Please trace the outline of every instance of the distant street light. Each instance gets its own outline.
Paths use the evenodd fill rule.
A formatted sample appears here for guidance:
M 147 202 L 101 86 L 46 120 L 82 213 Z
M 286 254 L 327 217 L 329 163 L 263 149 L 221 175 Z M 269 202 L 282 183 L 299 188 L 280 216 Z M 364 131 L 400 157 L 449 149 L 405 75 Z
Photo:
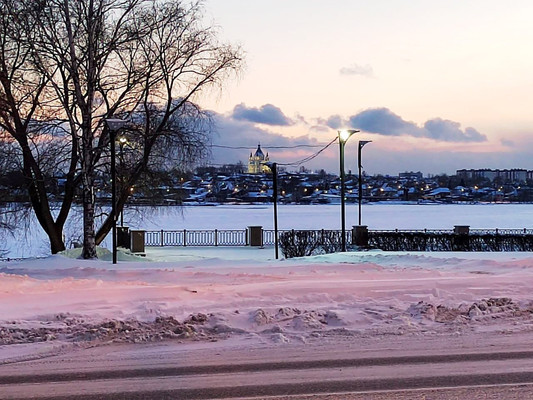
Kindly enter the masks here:
M 116 223 L 117 222 L 116 207 L 116 148 L 115 150 L 116 133 L 122 129 L 126 125 L 127 121 L 121 119 L 111 118 L 105 119 L 105 121 L 109 129 L 110 135 L 111 168 L 112 188 L 112 208 L 111 212 L 112 220 L 112 263 L 117 264 L 117 240 Z
M 338 132 L 340 155 L 340 170 L 341 192 L 341 237 L 342 251 L 345 252 L 346 250 L 346 237 L 345 214 L 345 181 L 344 158 L 344 151 L 345 145 L 348 139 L 355 133 L 360 132 L 357 130 L 339 130 Z
M 359 175 L 358 184 L 358 225 L 361 226 L 362 222 L 362 162 L 361 157 L 362 149 L 366 144 L 371 143 L 371 141 L 367 141 L 361 140 L 363 141 L 359 141 L 358 146 L 358 177 Z

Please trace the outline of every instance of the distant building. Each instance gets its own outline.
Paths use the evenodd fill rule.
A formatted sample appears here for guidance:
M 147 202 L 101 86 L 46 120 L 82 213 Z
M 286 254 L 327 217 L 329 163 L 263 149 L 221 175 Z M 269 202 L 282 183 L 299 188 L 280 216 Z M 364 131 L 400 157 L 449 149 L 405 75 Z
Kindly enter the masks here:
M 462 169 L 456 171 L 456 175 L 460 178 L 467 179 L 475 179 L 482 178 L 487 179 L 492 182 L 497 179 L 507 182 L 524 182 L 531 177 L 532 171 L 528 171 L 524 169 L 506 169 L 502 170 L 498 169 Z
M 266 157 L 261 148 L 259 144 L 255 154 L 250 153 L 248 164 L 248 173 L 253 174 L 258 174 L 264 171 L 269 168 L 264 164 L 269 161 L 269 156 L 267 151 Z
M 402 179 L 410 181 L 420 181 L 423 179 L 423 175 L 422 172 L 418 171 L 419 172 L 408 171 L 410 172 L 405 171 L 407 172 L 403 172 L 399 173 L 399 179 Z
M 513 182 L 526 182 L 527 180 L 528 175 L 528 171 L 524 169 L 512 169 L 510 170 L 504 170 L 506 174 L 505 176 L 506 180 Z

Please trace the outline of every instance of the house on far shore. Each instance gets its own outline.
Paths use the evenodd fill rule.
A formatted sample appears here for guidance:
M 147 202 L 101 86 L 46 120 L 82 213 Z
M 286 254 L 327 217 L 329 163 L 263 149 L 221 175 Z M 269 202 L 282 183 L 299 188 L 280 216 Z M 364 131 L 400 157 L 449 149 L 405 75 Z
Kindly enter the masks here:
M 439 188 L 434 189 L 428 193 L 421 197 L 425 200 L 445 200 L 451 197 L 451 190 L 448 188 L 443 187 L 439 187 Z

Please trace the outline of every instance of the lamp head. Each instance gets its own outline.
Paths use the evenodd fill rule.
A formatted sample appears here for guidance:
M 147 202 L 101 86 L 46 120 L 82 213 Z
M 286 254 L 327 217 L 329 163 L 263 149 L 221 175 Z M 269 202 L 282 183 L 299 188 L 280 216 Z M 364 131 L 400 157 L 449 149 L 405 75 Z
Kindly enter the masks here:
M 264 165 L 270 169 L 270 171 L 274 173 L 275 168 L 276 170 L 277 164 L 276 162 L 272 162 L 268 161 L 266 162 L 261 162 L 262 165 Z
M 359 130 L 353 130 L 349 129 L 351 130 L 339 130 L 338 133 L 339 140 L 344 143 L 355 133 L 359 132 Z
M 127 142 L 127 138 L 124 136 L 122 136 L 118 139 L 121 144 L 126 144 Z
M 365 145 L 372 142 L 373 141 L 362 140 L 360 141 L 359 142 L 359 147 L 361 148 Z
M 106 118 L 105 121 L 111 131 L 117 131 L 126 126 L 127 122 L 128 121 L 116 118 Z

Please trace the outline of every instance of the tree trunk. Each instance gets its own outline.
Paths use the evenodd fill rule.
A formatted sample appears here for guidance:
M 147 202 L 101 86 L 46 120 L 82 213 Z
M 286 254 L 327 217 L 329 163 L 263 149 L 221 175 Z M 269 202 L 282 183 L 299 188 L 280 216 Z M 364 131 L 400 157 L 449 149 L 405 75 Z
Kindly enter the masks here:
M 57 253 L 65 250 L 65 246 L 62 233 L 62 229 L 57 229 L 57 226 L 54 226 L 54 230 L 47 232 L 50 241 L 51 251 L 52 254 L 57 254 Z
M 50 209 L 50 205 L 48 201 L 46 189 L 44 185 L 44 178 L 28 146 L 25 136 L 18 135 L 24 139 L 20 142 L 23 150 L 23 173 L 27 181 L 27 185 L 29 197 L 32 207 L 39 223 L 49 238 L 52 255 L 64 250 L 65 248 L 62 232 L 63 232 L 63 223 L 55 223 Z
M 94 220 L 95 211 L 94 207 L 93 184 L 94 179 L 92 177 L 90 173 L 85 173 L 83 189 L 83 227 L 84 237 L 82 257 L 85 259 L 92 259 L 97 258 L 95 235 Z
M 83 231 L 84 235 L 82 257 L 85 259 L 92 259 L 97 258 L 95 235 L 95 208 L 94 187 L 95 173 L 93 165 L 94 160 L 93 149 L 93 139 L 90 122 L 85 122 L 83 137 L 83 156 L 81 162 L 82 166 L 81 170 L 83 198 Z M 86 117 L 86 121 L 90 121 L 90 117 Z

